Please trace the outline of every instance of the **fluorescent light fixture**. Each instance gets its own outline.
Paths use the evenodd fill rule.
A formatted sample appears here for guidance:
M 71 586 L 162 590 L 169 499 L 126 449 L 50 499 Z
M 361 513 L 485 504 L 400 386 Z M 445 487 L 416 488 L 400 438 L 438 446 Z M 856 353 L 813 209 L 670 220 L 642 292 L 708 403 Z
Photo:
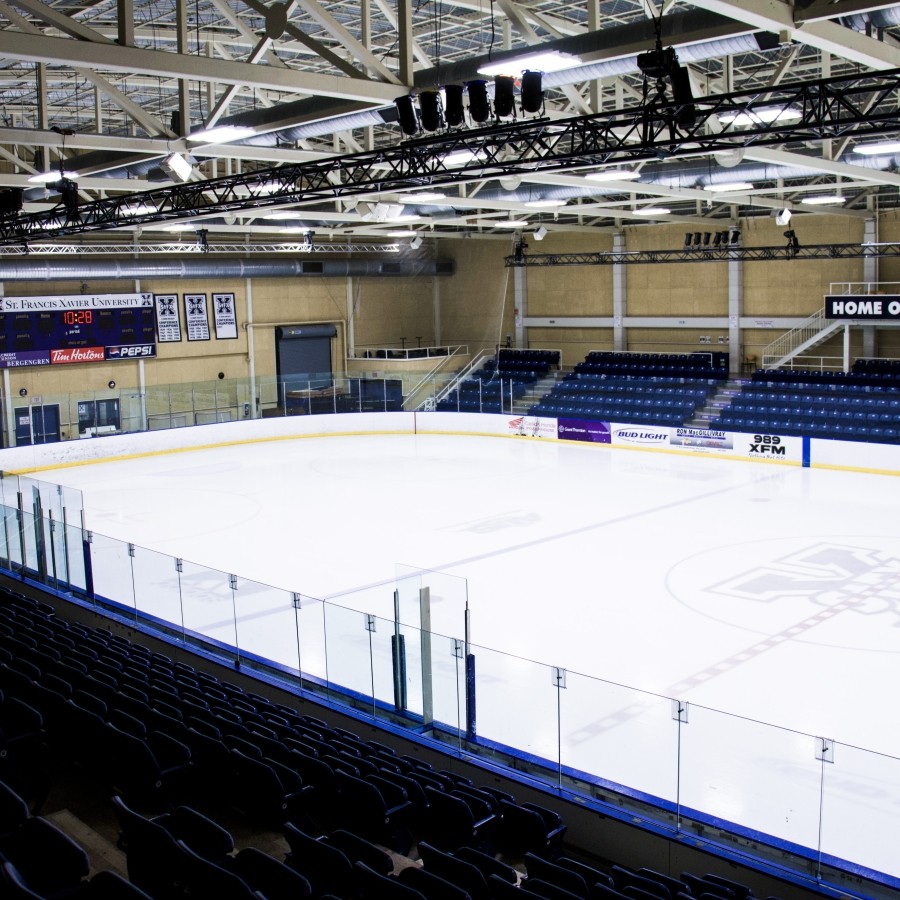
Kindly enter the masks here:
M 583 64 L 581 57 L 556 51 L 537 52 L 514 57 L 504 61 L 487 64 L 477 70 L 479 74 L 489 77 L 500 75 L 510 75 L 517 76 L 527 70 L 548 73 L 576 67 Z
M 53 170 L 34 174 L 28 177 L 27 182 L 34 184 L 45 184 L 57 181 L 64 177 L 70 180 L 77 179 L 78 175 L 74 172 L 66 172 L 62 175 L 59 170 Z
M 884 142 L 865 144 L 860 144 L 853 147 L 853 152 L 868 155 L 891 154 L 900 152 L 900 141 L 886 141 Z
M 409 237 L 413 237 L 418 233 L 413 230 L 408 229 L 406 230 L 398 230 L 387 232 L 387 236 L 396 238 Z
M 177 223 L 165 226 L 162 230 L 175 233 L 180 232 L 191 232 L 195 230 L 195 226 L 187 223 Z
M 671 214 L 671 209 L 664 207 L 654 206 L 650 206 L 631 211 L 631 214 L 637 216 L 659 216 Z
M 306 217 L 302 212 L 295 210 L 284 210 L 266 214 L 262 218 L 266 220 L 281 220 L 302 219 Z
M 838 195 L 815 195 L 801 199 L 800 203 L 807 205 L 839 205 L 844 203 L 849 198 Z
M 795 121 L 801 118 L 801 112 L 791 107 L 782 108 L 764 108 L 742 112 L 735 112 L 723 113 L 719 115 L 719 121 L 724 124 L 731 124 L 739 127 L 780 122 Z
M 290 234 L 309 233 L 312 229 L 308 227 L 304 226 L 290 226 L 279 229 L 279 233 Z
M 161 167 L 172 179 L 184 182 L 188 181 L 192 172 L 192 166 L 184 156 L 179 153 L 172 153 L 162 162 Z
M 413 214 L 400 214 L 387 217 L 384 221 L 392 223 L 403 223 L 420 222 L 423 218 Z
M 515 228 L 524 227 L 529 224 L 527 220 L 520 220 L 512 219 L 510 220 L 491 220 L 489 224 L 496 228 Z
M 139 202 L 122 206 L 119 211 L 123 215 L 132 216 L 156 213 L 158 211 L 158 207 L 152 203 Z
M 468 150 L 458 150 L 450 153 L 443 157 L 442 162 L 449 167 L 453 167 L 463 165 L 484 158 L 482 154 L 476 151 Z
M 703 190 L 711 192 L 720 192 L 743 191 L 752 190 L 755 186 L 749 182 L 724 182 L 722 183 L 704 185 Z
M 187 136 L 186 140 L 192 142 L 225 143 L 243 139 L 253 135 L 257 132 L 253 128 L 234 125 L 220 125 L 207 129 L 203 129 Z
M 603 169 L 603 170 L 589 174 L 585 176 L 586 180 L 601 182 L 608 181 L 617 181 L 634 180 L 640 178 L 640 172 L 632 169 Z
M 539 200 L 528 201 L 523 204 L 525 207 L 532 208 L 558 208 L 566 205 L 566 200 L 544 199 L 537 199 Z
M 438 192 L 420 192 L 412 194 L 404 194 L 403 198 L 405 202 L 414 203 L 430 203 L 436 201 L 441 201 L 447 199 L 445 194 Z

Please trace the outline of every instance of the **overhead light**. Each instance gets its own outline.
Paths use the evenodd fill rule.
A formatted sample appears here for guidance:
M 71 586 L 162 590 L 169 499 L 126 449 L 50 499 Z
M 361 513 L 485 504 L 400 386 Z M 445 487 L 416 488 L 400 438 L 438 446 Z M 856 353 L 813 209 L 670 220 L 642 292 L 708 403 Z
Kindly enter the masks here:
M 526 201 L 523 205 L 529 208 L 558 208 L 566 205 L 566 200 L 546 199 L 537 199 L 539 200 Z
M 444 165 L 451 167 L 463 165 L 484 158 L 481 152 L 469 150 L 460 150 L 449 153 L 442 158 Z
M 305 234 L 310 232 L 312 230 L 308 227 L 304 226 L 288 226 L 283 228 L 279 229 L 279 233 L 290 234 L 298 234 L 302 233 Z
M 184 182 L 188 182 L 193 170 L 191 164 L 181 153 L 172 153 L 162 161 L 161 168 L 174 180 Z
M 227 143 L 249 137 L 256 133 L 255 128 L 235 125 L 220 125 L 207 129 L 203 129 L 187 136 L 186 140 L 192 142 L 223 143 Z
M 576 67 L 583 64 L 581 58 L 577 56 L 556 51 L 539 52 L 518 56 L 499 62 L 487 64 L 477 70 L 479 74 L 490 77 L 497 75 L 521 75 L 525 70 L 538 71 L 545 73 L 554 72 Z
M 538 241 L 542 241 L 548 232 L 547 228 L 541 225 L 534 233 L 534 239 Z
M 883 142 L 866 144 L 860 144 L 853 147 L 853 152 L 861 154 L 869 155 L 888 154 L 900 152 L 900 141 L 887 141 Z
M 397 215 L 389 216 L 385 219 L 386 222 L 399 223 L 405 223 L 418 222 L 422 221 L 422 217 L 414 214 L 401 214 Z
M 61 178 L 61 172 L 57 170 L 45 172 L 36 173 L 28 177 L 27 182 L 34 184 L 45 184 L 57 181 Z M 64 177 L 70 180 L 74 180 L 78 178 L 77 172 L 67 172 L 64 173 Z
M 150 214 L 158 212 L 158 207 L 151 203 L 146 203 L 141 201 L 133 204 L 128 204 L 121 207 L 119 211 L 121 215 L 132 216 Z
M 632 215 L 641 216 L 656 216 L 667 215 L 671 213 L 671 209 L 664 207 L 651 206 L 630 211 Z
M 358 212 L 365 221 L 385 222 L 386 221 L 397 221 L 403 215 L 404 204 L 372 203 L 359 203 L 356 208 Z
M 844 203 L 849 198 L 838 195 L 817 195 L 801 199 L 800 203 L 807 205 L 839 205 Z
M 527 220 L 518 219 L 512 219 L 508 220 L 490 220 L 489 223 L 486 222 L 482 224 L 488 224 L 496 228 L 515 228 L 524 227 L 529 224 Z
M 723 182 L 723 183 L 703 185 L 703 190 L 711 192 L 723 192 L 742 191 L 753 190 L 754 184 L 747 182 Z
M 418 233 L 414 230 L 408 229 L 406 230 L 398 230 L 387 232 L 387 236 L 398 238 L 407 237 L 414 237 Z
M 411 203 L 430 203 L 447 199 L 445 194 L 438 192 L 422 192 L 413 194 L 403 194 L 404 201 Z
M 790 209 L 784 208 L 776 211 L 774 214 L 776 224 L 780 226 L 784 226 L 788 225 L 792 217 L 792 213 Z
M 175 223 L 162 227 L 164 231 L 173 233 L 184 232 L 191 232 L 195 230 L 195 226 L 187 223 Z
M 586 180 L 601 182 L 607 181 L 634 180 L 640 178 L 640 172 L 632 169 L 604 169 L 597 172 L 591 173 L 585 176 Z
M 763 124 L 780 123 L 799 120 L 802 116 L 800 111 L 791 107 L 778 108 L 774 107 L 740 112 L 731 112 L 719 114 L 719 121 L 724 124 L 731 124 L 739 127 Z
M 413 250 L 416 250 L 423 245 L 423 239 L 420 235 L 416 235 L 410 243 L 409 247 Z
M 305 218 L 305 214 L 296 210 L 284 210 L 266 214 L 262 218 L 266 220 L 282 220 L 301 219 Z

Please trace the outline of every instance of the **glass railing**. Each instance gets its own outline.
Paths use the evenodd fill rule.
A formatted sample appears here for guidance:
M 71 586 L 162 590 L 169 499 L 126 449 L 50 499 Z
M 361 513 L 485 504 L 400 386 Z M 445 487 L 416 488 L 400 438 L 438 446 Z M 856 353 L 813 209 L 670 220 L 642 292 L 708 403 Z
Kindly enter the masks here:
M 620 807 L 628 817 L 697 840 L 733 835 L 725 842 L 732 854 L 762 857 L 813 882 L 830 871 L 860 867 L 900 879 L 900 861 L 893 846 L 897 798 L 900 794 L 900 759 L 636 689 L 471 644 L 467 639 L 467 586 L 464 578 L 398 565 L 393 580 L 323 599 L 249 580 L 56 521 L 9 502 L 0 509 L 0 568 L 14 576 L 36 581 L 139 625 L 156 628 L 177 644 L 211 654 L 233 666 L 274 677 L 371 718 L 434 740 L 451 752 L 509 767 L 547 787 Z

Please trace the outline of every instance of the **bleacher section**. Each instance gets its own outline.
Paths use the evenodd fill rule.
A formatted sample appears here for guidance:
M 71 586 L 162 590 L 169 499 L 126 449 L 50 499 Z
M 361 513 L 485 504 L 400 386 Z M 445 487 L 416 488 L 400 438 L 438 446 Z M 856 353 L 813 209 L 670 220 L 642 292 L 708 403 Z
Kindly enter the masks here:
M 598 352 L 591 353 L 547 395 L 527 411 L 529 415 L 677 426 L 682 425 L 693 417 L 727 376 L 727 360 L 722 366 L 723 354 L 714 359 L 712 354 L 683 355 Z
M 891 361 L 859 360 L 849 373 L 788 370 L 761 370 L 754 373 L 751 381 L 709 425 L 723 430 L 761 432 L 800 436 L 894 443 L 900 441 L 900 366 Z
M 471 375 L 446 397 L 437 402 L 437 411 L 498 413 L 511 411 L 513 401 L 522 397 L 530 386 L 559 367 L 560 357 L 559 351 L 545 350 L 520 350 L 503 348 L 497 356 Z
M 679 897 L 752 898 L 750 887 L 712 875 L 670 874 L 575 858 L 563 842 L 567 826 L 554 811 L 423 761 L 269 699 L 108 630 L 65 621 L 52 606 L 2 588 L 0 606 L 0 897 L 158 898 L 182 900 L 204 896 L 242 900 L 314 898 L 441 900 L 494 900 L 501 897 Z M 120 829 L 130 883 L 110 872 L 94 873 L 84 849 L 22 800 L 47 797 L 46 780 L 65 770 L 83 770 L 105 792 Z M 226 808 L 257 829 L 279 830 L 288 849 L 280 858 L 251 845 L 236 852 L 234 838 L 215 818 Z

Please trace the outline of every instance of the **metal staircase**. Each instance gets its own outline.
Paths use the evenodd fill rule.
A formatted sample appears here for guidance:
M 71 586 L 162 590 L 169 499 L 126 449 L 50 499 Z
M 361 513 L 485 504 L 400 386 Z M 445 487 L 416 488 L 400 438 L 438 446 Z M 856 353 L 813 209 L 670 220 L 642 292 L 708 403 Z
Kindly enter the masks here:
M 777 368 L 822 343 L 835 332 L 843 328 L 847 324 L 844 320 L 826 319 L 824 306 L 799 326 L 786 332 L 766 347 L 762 355 L 762 368 Z

